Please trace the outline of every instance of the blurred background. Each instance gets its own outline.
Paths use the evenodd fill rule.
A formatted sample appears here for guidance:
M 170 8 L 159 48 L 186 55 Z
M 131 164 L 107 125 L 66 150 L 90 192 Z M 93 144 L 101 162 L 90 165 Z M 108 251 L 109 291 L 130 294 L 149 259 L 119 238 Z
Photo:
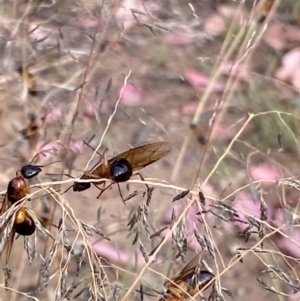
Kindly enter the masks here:
M 0 246 L 12 249 L 9 258 L 10 280 L 5 272 L 0 276 L 1 300 L 160 300 L 165 282 L 178 274 L 197 253 L 202 252 L 215 277 L 216 287 L 230 290 L 232 297 L 220 292 L 225 300 L 299 300 L 299 192 L 300 16 L 300 1 L 223 1 L 219 0 L 187 1 L 166 0 L 74 1 L 61 0 L 1 1 L 0 112 L 2 129 L 0 138 L 1 192 L 5 195 L 8 183 L 24 165 L 30 163 L 42 166 L 39 176 L 27 181 L 33 195 L 24 204 L 38 216 L 51 235 L 37 231 L 26 239 L 6 237 L 5 196 L 3 199 L 0 221 L 2 236 Z M 101 162 L 101 155 L 107 147 L 108 159 L 142 143 L 165 140 L 173 147 L 170 153 L 141 171 L 147 183 L 154 188 L 152 195 L 147 194 L 146 187 L 137 176 L 119 186 L 124 197 L 135 195 L 123 204 L 116 184 L 97 198 L 99 191 L 95 186 L 83 192 L 66 191 L 73 183 L 72 177 L 77 178 Z M 208 288 L 194 299 L 208 298 L 212 289 Z M 2 251 L 1 262 L 4 269 L 8 257 Z M 187 295 L 176 298 L 167 300 L 188 300 Z M 177 195 L 188 190 L 186 194 L 173 201 Z

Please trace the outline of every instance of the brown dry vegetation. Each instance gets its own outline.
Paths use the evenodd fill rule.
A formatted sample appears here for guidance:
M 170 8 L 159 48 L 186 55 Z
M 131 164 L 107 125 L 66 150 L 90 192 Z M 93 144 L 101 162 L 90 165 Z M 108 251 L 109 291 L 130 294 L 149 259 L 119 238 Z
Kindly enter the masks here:
M 11 276 L 5 289 L 5 274 L 0 274 L 0 300 L 159 300 L 166 280 L 180 272 L 183 266 L 200 251 L 199 236 L 208 240 L 204 256 L 215 276 L 216 287 L 225 300 L 296 300 L 294 295 L 299 289 L 299 237 L 298 233 L 299 167 L 299 103 L 300 75 L 282 75 L 284 55 L 300 46 L 299 30 L 300 1 L 266 1 L 274 5 L 268 6 L 262 1 L 175 1 L 37 1 L 1 1 L 1 72 L 0 83 L 2 100 L 0 105 L 2 126 L 0 157 L 1 170 L 0 185 L 4 196 L 9 182 L 19 169 L 47 146 L 52 149 L 47 157 L 41 155 L 38 165 L 58 161 L 45 167 L 38 177 L 30 180 L 32 194 L 23 203 L 50 223 L 61 226 L 60 230 L 45 224 L 51 235 L 44 235 L 38 230 L 26 241 L 21 237 L 14 241 L 9 262 Z M 88 170 L 99 161 L 99 154 L 81 143 L 86 141 L 101 154 L 108 147 L 110 157 L 146 141 L 168 141 L 172 146 L 172 153 L 141 171 L 149 186 L 155 187 L 148 205 L 145 184 L 136 176 L 120 187 L 126 197 L 137 190 L 138 194 L 123 204 L 115 184 L 97 200 L 98 190 L 94 187 L 82 192 L 65 191 L 84 170 Z M 34 77 L 34 84 L 22 81 L 17 69 L 24 66 Z M 285 26 L 282 35 L 267 30 L 278 24 Z M 192 190 L 185 197 L 172 203 L 175 196 L 185 190 Z M 165 226 L 170 228 L 154 238 L 149 236 Z M 199 200 L 200 189 L 206 198 L 204 207 Z M 33 114 L 38 129 L 30 128 Z M 211 292 L 210 287 L 201 294 L 207 299 Z M 1 268 L 5 267 L 6 256 L 1 254 Z M 34 259 L 31 264 L 28 257 L 34 249 Z M 221 287 L 228 289 L 232 297 L 221 291 Z M 202 299 L 199 294 L 190 300 Z M 147 255 L 159 245 L 152 256 Z M 233 223 L 229 218 L 243 221 Z M 126 19 L 120 15 L 126 10 Z

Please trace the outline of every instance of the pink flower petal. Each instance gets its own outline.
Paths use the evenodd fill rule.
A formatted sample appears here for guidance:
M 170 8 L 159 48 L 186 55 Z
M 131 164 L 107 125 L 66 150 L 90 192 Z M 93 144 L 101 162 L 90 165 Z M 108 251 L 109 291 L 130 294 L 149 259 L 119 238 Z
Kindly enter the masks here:
M 187 114 L 188 115 L 193 114 L 195 113 L 197 108 L 199 104 L 199 100 L 194 100 L 196 101 L 190 101 L 186 104 L 182 106 L 182 112 L 183 114 Z
M 240 220 L 246 222 L 245 224 L 237 221 L 238 222 L 232 222 L 228 223 L 226 222 L 222 222 L 224 228 L 228 233 L 235 234 L 237 229 L 239 233 L 240 232 L 244 231 L 248 226 L 246 216 L 246 214 L 253 216 L 259 219 L 261 214 L 260 210 L 261 206 L 261 203 L 257 201 L 254 201 L 250 195 L 245 193 L 241 193 L 236 196 L 236 198 L 233 203 L 233 208 L 236 209 Z M 268 207 L 268 220 L 271 220 L 272 216 L 272 209 L 271 211 Z
M 300 292 L 298 292 L 290 296 L 288 296 L 288 300 L 291 301 L 299 301 L 300 299 Z M 290 294 L 294 293 L 292 291 L 291 290 Z
M 116 11 L 114 16 L 116 20 L 117 23 L 120 24 L 125 32 L 129 30 L 133 26 L 137 25 L 137 22 L 131 10 L 132 9 L 144 13 L 144 15 L 140 14 L 135 14 L 136 18 L 141 22 L 145 22 L 149 21 L 149 16 L 148 18 L 149 13 L 157 11 L 160 9 L 160 5 L 155 2 L 149 1 L 145 2 L 141 0 L 123 0 L 122 2 L 121 0 L 121 4 L 119 7 Z
M 239 214 L 242 220 L 246 221 L 245 214 L 243 213 L 246 213 L 255 217 L 259 218 L 260 216 L 260 209 L 261 205 L 260 202 L 256 201 L 253 200 L 251 196 L 247 194 L 242 193 L 238 195 L 237 196 L 233 203 L 233 207 L 238 211 L 241 211 Z
M 292 229 L 289 234 L 288 237 L 280 236 L 276 243 L 277 247 L 286 252 L 290 255 L 300 258 L 300 231 L 296 229 Z M 295 242 L 291 241 L 294 240 Z
M 226 124 L 217 123 L 219 124 L 215 124 L 212 130 L 211 137 L 209 137 L 213 140 L 223 141 L 224 140 L 231 139 L 236 135 L 237 131 L 235 128 L 228 126 L 224 125 Z
M 190 69 L 192 70 L 189 70 L 185 71 L 184 76 L 185 80 L 192 86 L 198 89 L 201 88 L 206 88 L 208 85 L 210 81 L 210 78 L 206 75 L 203 73 Z M 223 85 L 219 83 L 215 83 L 214 88 L 215 91 L 222 91 L 224 87 Z
M 204 25 L 204 30 L 208 35 L 213 36 L 217 36 L 223 33 L 226 29 L 226 25 L 224 19 L 218 14 L 214 14 L 206 18 Z
M 129 83 L 123 88 L 122 95 L 121 103 L 128 106 L 133 106 L 140 105 L 140 104 L 142 100 L 142 94 L 141 89 L 136 86 L 136 85 Z
M 128 265 L 140 267 L 144 266 L 146 263 L 144 258 L 140 252 L 137 255 L 128 253 L 128 252 L 116 249 L 115 247 L 108 243 L 103 241 L 101 241 L 93 244 L 93 248 L 97 254 L 107 259 L 111 262 L 116 263 L 114 264 Z M 161 263 L 162 261 L 161 259 L 157 259 L 154 263 Z
M 82 140 L 77 140 L 70 143 L 70 149 L 72 150 L 76 153 L 82 153 L 87 146 L 86 146 Z
M 187 238 L 188 245 L 193 249 L 199 252 L 203 250 L 202 249 L 197 240 L 194 233 L 195 227 L 201 233 L 202 222 L 201 224 L 199 220 L 202 217 L 196 214 L 200 211 L 198 205 L 195 201 L 192 206 L 188 210 L 185 216 L 185 234 Z M 185 207 L 185 205 L 183 202 L 177 201 L 174 206 L 175 217 L 179 217 L 181 215 Z M 171 222 L 172 214 L 173 210 L 169 209 L 166 213 L 164 218 L 164 222 L 168 224 Z M 205 193 L 214 194 L 214 189 L 209 183 L 204 186 L 203 191 L 204 189 Z M 213 201 L 206 196 L 205 203 L 205 207 L 209 208 L 209 206 Z M 209 213 L 205 215 L 207 217 Z M 168 228 L 166 231 L 170 231 Z
M 272 225 L 279 228 L 281 232 L 288 236 L 286 237 L 280 234 L 277 235 L 281 235 L 276 239 L 276 246 L 281 250 L 289 255 L 295 256 L 296 257 L 300 257 L 300 230 L 296 229 L 293 225 L 289 225 L 290 222 L 285 216 L 284 210 L 277 209 L 274 213 L 274 216 L 272 220 Z M 294 240 L 295 242 L 291 241 Z
M 52 46 L 57 45 L 57 39 L 55 34 L 52 33 L 54 32 L 50 30 L 46 30 L 40 27 L 36 27 L 38 26 L 34 24 L 29 26 L 30 33 L 29 38 L 33 40 L 34 41 L 40 41 L 43 45 Z
M 284 81 L 289 81 L 298 89 L 300 89 L 300 70 L 299 72 L 300 66 L 300 48 L 295 48 L 287 53 L 283 56 L 282 65 L 277 71 L 276 73 L 276 77 Z
M 285 35 L 284 24 L 277 23 L 268 27 L 264 35 L 264 39 L 267 44 L 274 49 L 279 50 L 283 50 L 286 45 Z
M 45 141 L 41 141 L 37 143 L 37 144 L 34 151 L 35 154 L 38 154 L 38 160 L 39 164 L 42 164 L 50 159 L 61 147 L 60 145 L 54 142 L 49 142 L 45 143 Z
M 237 79 L 248 82 L 250 78 L 251 77 L 247 66 L 241 65 L 242 64 L 237 65 L 233 65 L 232 61 L 222 65 L 222 70 L 223 74 L 225 74 L 229 76 L 235 76 Z
M 95 117 L 98 122 L 99 117 L 101 120 L 101 114 L 108 114 L 109 110 L 108 111 L 108 106 L 107 102 L 102 103 L 99 110 L 99 103 L 95 103 L 89 101 L 85 102 L 85 112 L 84 112 L 86 116 L 94 118 L 93 119 L 94 121 Z
M 189 70 L 184 73 L 185 80 L 191 84 L 192 86 L 199 87 L 206 87 L 209 83 L 210 80 L 208 76 L 200 72 L 193 70 Z
M 92 19 L 88 17 L 89 18 L 78 18 L 71 20 L 68 24 L 68 26 L 78 28 L 76 29 L 85 30 L 90 30 L 97 27 L 99 20 L 96 19 L 92 20 Z
M 276 23 L 268 28 L 265 33 L 264 35 L 264 39 L 269 46 L 270 46 L 277 50 L 291 49 L 293 45 L 299 45 L 300 37 L 300 31 L 299 26 L 288 25 L 285 23 Z
M 47 112 L 43 118 L 44 123 L 51 123 L 55 121 L 56 121 L 62 117 L 62 106 L 56 106 L 51 110 Z
M 243 7 L 245 6 L 239 5 L 238 7 L 235 5 L 225 4 L 223 5 L 219 5 L 218 7 L 218 11 L 222 17 L 228 19 L 226 20 L 230 20 L 232 22 L 233 19 L 237 24 L 241 25 L 245 25 L 247 24 L 249 19 L 249 15 L 248 11 Z
M 194 37 L 185 33 L 169 33 L 165 35 L 163 39 L 164 43 L 174 45 L 185 45 L 190 44 L 195 41 L 196 37 Z
M 265 185 L 273 185 L 275 181 L 281 177 L 280 173 L 274 168 L 267 164 L 259 164 L 261 165 L 254 166 L 250 168 L 249 172 L 254 181 L 263 181 Z

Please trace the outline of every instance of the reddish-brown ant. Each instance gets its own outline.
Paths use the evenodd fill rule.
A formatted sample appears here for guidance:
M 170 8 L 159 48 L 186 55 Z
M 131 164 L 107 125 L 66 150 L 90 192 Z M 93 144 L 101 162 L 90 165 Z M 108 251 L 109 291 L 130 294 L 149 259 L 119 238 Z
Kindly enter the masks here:
M 22 166 L 22 168 L 16 173 L 16 177 L 9 181 L 7 188 L 7 200 L 11 203 L 13 204 L 18 201 L 25 197 L 26 195 L 30 194 L 30 189 L 26 179 L 30 179 L 36 176 L 42 171 L 42 167 L 44 167 L 50 164 L 57 162 L 57 160 L 46 165 L 37 165 L 29 164 Z M 35 155 L 31 162 L 34 162 L 38 155 L 42 154 L 41 153 L 45 153 L 45 151 L 44 151 Z
M 23 66 L 19 66 L 16 70 L 20 76 L 24 86 L 26 87 L 27 91 L 28 94 L 32 96 L 41 96 L 45 95 L 45 91 L 38 88 L 37 85 L 36 79 L 33 74 L 29 72 L 28 67 L 23 68 Z
M 214 282 L 211 280 L 215 277 L 212 273 L 204 269 L 200 269 L 201 263 L 202 254 L 197 254 L 182 270 L 179 274 L 164 283 L 166 290 L 165 294 L 159 301 L 182 301 L 187 298 L 195 296 L 200 291 L 204 288 L 206 289 L 210 286 L 207 285 L 210 283 L 210 285 Z
M 34 215 L 36 219 L 42 221 L 33 211 L 28 209 L 25 205 L 21 205 L 14 214 L 7 217 L 5 215 L 8 209 L 19 205 L 18 202 L 22 201 L 26 196 L 30 194 L 30 188 L 26 180 L 26 179 L 30 179 L 38 175 L 42 170 L 43 165 L 35 165 L 31 164 L 24 165 L 21 170 L 16 173 L 16 177 L 9 181 L 7 188 L 7 191 L 0 210 L 0 219 L 7 218 L 7 221 L 1 222 L 2 226 L 0 232 L 2 235 L 10 222 L 14 223 L 8 236 L 6 233 L 7 241 L 6 239 L 7 251 L 7 263 L 9 258 L 12 246 L 15 233 L 25 236 L 29 236 L 33 234 L 36 229 L 36 225 L 32 216 Z M 0 251 L 1 255 L 4 247 L 3 245 Z M 37 154 L 32 161 L 33 162 L 38 154 Z M 49 224 L 56 227 L 55 225 L 48 223 Z M 14 220 L 12 221 L 13 216 Z

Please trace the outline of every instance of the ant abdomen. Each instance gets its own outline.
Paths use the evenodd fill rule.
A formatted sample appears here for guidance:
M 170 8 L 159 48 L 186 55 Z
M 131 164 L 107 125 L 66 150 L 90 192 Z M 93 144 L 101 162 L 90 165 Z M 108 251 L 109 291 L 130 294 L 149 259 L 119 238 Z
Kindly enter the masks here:
M 35 224 L 32 219 L 29 219 L 20 224 L 16 224 L 14 225 L 15 229 L 15 232 L 19 234 L 20 235 L 25 236 L 29 236 L 33 234 L 35 232 L 36 228 Z
M 28 193 L 29 195 L 29 189 L 27 184 L 25 180 L 22 176 L 17 176 L 10 181 L 7 187 L 7 198 L 9 202 L 13 204 L 18 201 L 25 197 Z

